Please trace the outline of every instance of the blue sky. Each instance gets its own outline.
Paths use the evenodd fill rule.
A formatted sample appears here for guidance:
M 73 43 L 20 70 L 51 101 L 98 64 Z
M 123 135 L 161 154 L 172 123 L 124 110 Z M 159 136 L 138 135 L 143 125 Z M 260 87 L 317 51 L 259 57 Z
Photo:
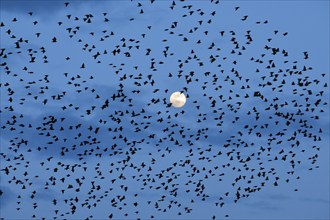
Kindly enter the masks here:
M 224 219 L 329 219 L 329 89 L 323 85 L 329 81 L 329 1 L 221 1 L 217 4 L 213 1 L 175 1 L 175 8 L 170 9 L 173 1 L 89 1 L 72 1 L 66 8 L 63 1 L 1 1 L 1 21 L 5 26 L 1 28 L 1 49 L 5 49 L 1 59 L 1 192 L 1 217 L 6 219 L 47 218 L 86 218 L 105 219 L 112 213 L 115 219 L 155 218 L 166 219 Z M 187 97 L 185 106 L 178 109 L 169 106 L 169 96 L 176 91 L 184 91 Z M 247 187 L 257 187 L 264 183 L 260 190 L 235 202 L 236 192 Z M 289 52 L 287 57 L 266 50 L 265 45 Z M 294 114 L 295 121 L 276 116 L 276 112 Z M 305 68 L 313 68 L 298 75 L 288 73 Z M 266 172 L 269 180 L 257 176 L 259 172 Z M 89 13 L 93 15 L 89 24 L 83 20 Z M 307 86 L 297 86 L 299 81 L 312 82 Z M 260 92 L 267 100 L 253 96 L 256 91 Z M 307 138 L 301 133 L 293 135 L 302 130 L 308 130 Z M 15 42 L 21 38 L 20 48 L 15 48 Z M 115 56 L 111 52 L 119 48 L 121 52 Z M 244 160 L 251 158 L 249 162 L 241 163 L 237 156 Z M 308 51 L 309 58 L 304 60 L 304 51 Z M 69 213 L 74 204 L 78 211 Z M 277 81 L 272 80 L 275 73 L 279 74 Z M 249 32 L 253 41 L 247 44 Z M 308 138 L 309 133 L 321 139 Z M 110 106 L 102 109 L 107 99 Z M 291 160 L 295 161 L 295 169 L 291 168 Z M 305 128 L 299 121 L 307 120 Z M 321 98 L 321 105 L 313 106 Z M 268 62 L 276 67 L 267 68 Z M 299 109 L 304 114 L 295 115 Z M 205 188 L 200 192 L 200 183 Z M 240 20 L 248 14 L 246 21 Z M 286 84 L 279 88 L 284 79 Z M 29 62 L 33 56 L 36 62 Z M 280 160 L 286 154 L 287 160 Z M 287 174 L 294 169 L 294 175 Z M 210 63 L 212 56 L 217 59 Z M 232 185 L 237 177 L 239 182 Z M 57 43 L 51 42 L 55 36 Z M 280 105 L 276 111 L 274 104 Z

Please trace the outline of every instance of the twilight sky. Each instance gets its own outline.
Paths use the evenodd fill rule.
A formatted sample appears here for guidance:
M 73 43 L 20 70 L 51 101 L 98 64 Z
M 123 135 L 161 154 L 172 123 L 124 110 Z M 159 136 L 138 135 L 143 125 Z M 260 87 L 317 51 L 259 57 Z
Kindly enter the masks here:
M 56 218 L 77 219 L 138 219 L 213 219 L 329 219 L 329 168 L 329 25 L 329 1 L 323 1 L 82 1 L 51 1 L 1 1 L 0 13 L 1 49 L 1 106 L 1 139 L 0 217 L 6 219 Z M 169 102 L 170 94 L 181 90 L 188 98 L 183 108 L 174 108 Z

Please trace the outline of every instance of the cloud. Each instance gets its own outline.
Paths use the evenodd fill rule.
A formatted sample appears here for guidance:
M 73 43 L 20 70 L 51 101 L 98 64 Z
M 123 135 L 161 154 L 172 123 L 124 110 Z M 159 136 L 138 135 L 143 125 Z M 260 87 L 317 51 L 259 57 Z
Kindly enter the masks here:
M 5 1 L 1 1 L 1 9 L 7 11 L 17 13 L 24 13 L 33 12 L 37 13 L 42 16 L 51 15 L 55 12 L 64 8 L 64 3 L 69 1 L 57 0 L 56 1 L 50 0 L 41 1 L 31 0 L 17 0 L 13 1 L 7 0 L 3 0 Z M 78 0 L 75 4 L 80 4 Z

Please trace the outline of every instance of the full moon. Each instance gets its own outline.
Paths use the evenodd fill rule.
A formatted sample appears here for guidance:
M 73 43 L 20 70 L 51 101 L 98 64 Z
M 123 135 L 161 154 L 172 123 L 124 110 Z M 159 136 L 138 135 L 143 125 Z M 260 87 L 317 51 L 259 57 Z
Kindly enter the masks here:
M 186 101 L 186 98 L 184 94 L 180 92 L 176 91 L 178 92 L 174 92 L 170 97 L 170 103 L 171 103 L 173 107 L 179 108 L 185 105 Z

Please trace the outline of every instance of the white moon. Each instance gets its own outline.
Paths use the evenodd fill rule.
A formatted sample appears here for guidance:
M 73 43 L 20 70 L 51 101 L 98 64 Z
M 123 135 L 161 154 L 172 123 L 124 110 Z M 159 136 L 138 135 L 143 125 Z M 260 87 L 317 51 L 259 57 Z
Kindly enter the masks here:
M 179 108 L 185 105 L 186 101 L 186 98 L 184 94 L 180 92 L 176 91 L 178 92 L 174 92 L 170 97 L 170 103 L 171 103 L 173 107 Z

